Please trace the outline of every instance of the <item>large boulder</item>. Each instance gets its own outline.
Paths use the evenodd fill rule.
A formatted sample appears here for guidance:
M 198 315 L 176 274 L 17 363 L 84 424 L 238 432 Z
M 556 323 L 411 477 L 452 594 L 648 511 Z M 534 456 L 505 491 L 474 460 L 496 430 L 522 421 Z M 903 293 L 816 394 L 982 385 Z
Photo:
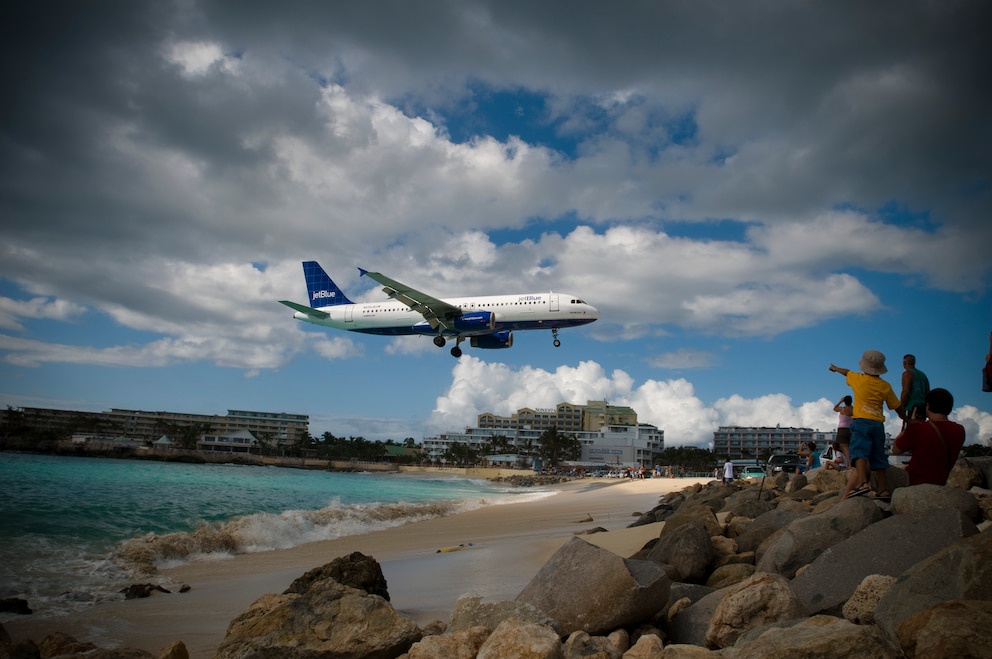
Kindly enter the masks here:
M 860 659 L 898 659 L 902 657 L 901 652 L 873 627 L 857 625 L 832 616 L 819 615 L 797 621 L 793 625 L 774 626 L 757 630 L 740 638 L 734 647 L 722 650 L 720 656 L 724 659 L 847 659 L 853 657 Z
M 387 584 L 379 564 L 375 559 L 356 551 L 346 556 L 339 557 L 324 565 L 309 571 L 292 582 L 291 586 L 283 593 L 287 594 L 294 593 L 301 594 L 307 591 L 313 583 L 330 578 L 350 587 L 365 591 L 371 594 L 378 595 L 389 601 Z
M 776 539 L 765 547 L 756 565 L 757 571 L 776 573 L 791 579 L 799 568 L 810 563 L 826 550 L 881 519 L 883 514 L 876 504 L 866 497 L 855 497 L 840 502 L 826 511 L 794 521 L 782 530 Z
M 804 617 L 809 615 L 793 591 L 788 580 L 778 574 L 756 573 L 742 582 L 729 588 L 715 609 L 705 636 L 706 646 L 716 649 L 730 646 L 746 631 L 764 626 L 770 623 Z
M 876 623 L 892 641 L 896 640 L 898 627 L 913 615 L 941 603 L 954 600 L 992 600 L 992 531 L 986 531 L 961 540 L 915 565 L 901 575 L 897 581 L 880 599 L 875 612 Z M 921 534 L 926 533 L 926 529 L 920 529 Z
M 326 656 L 341 659 L 391 659 L 405 653 L 422 635 L 414 621 L 398 614 L 384 598 L 342 584 L 333 579 L 326 579 L 312 584 L 304 594 L 265 595 L 230 623 L 227 633 L 216 654 L 215 659 L 257 659 L 286 656 Z
M 913 615 L 897 629 L 900 644 L 907 656 L 931 659 L 958 659 L 972 657 L 986 657 L 992 654 L 992 601 L 967 600 L 946 602 Z
M 477 655 L 477 659 L 505 659 L 509 657 L 524 659 L 563 659 L 562 644 L 557 633 L 549 627 L 512 618 L 500 623 L 482 645 Z
M 737 543 L 739 552 L 756 551 L 760 544 L 775 532 L 798 519 L 809 516 L 809 512 L 804 510 L 787 510 L 776 508 L 755 518 L 734 538 Z
M 892 492 L 891 507 L 891 512 L 895 514 L 916 513 L 934 510 L 957 510 L 968 516 L 975 524 L 982 520 L 982 514 L 977 499 L 968 492 L 956 488 L 927 484 L 913 486 L 898 489 Z
M 907 569 L 961 539 L 975 534 L 979 531 L 970 520 L 956 511 L 935 510 L 924 513 L 896 515 L 873 524 L 821 553 L 807 569 L 793 579 L 793 589 L 808 611 L 837 614 L 865 577 L 873 574 L 897 576 Z
M 427 636 L 412 646 L 407 654 L 407 659 L 437 659 L 442 657 L 446 659 L 474 659 L 482 646 L 492 631 L 489 627 L 479 626 L 459 630 L 455 632 L 438 635 Z
M 842 614 L 845 619 L 856 624 L 874 624 L 875 618 L 875 612 L 878 602 L 881 598 L 895 582 L 897 578 L 892 576 L 874 574 L 865 577 L 842 608 Z
M 666 533 L 668 523 L 656 543 L 646 552 L 640 552 L 636 555 L 657 563 L 671 566 L 675 572 L 674 579 L 680 581 L 700 583 L 706 579 L 712 567 L 714 556 L 710 532 L 700 521 L 691 521 L 680 526 L 677 532 Z M 701 510 L 708 511 L 704 506 Z
M 558 622 L 558 632 L 564 637 L 579 629 L 591 634 L 612 631 L 616 628 L 638 623 L 650 618 L 662 608 L 668 600 L 671 583 L 661 566 L 651 561 L 625 559 L 574 536 L 551 557 L 517 597 L 516 601 L 530 604 L 543 611 Z
M 690 645 L 705 646 L 705 638 L 715 611 L 717 607 L 729 589 L 721 589 L 710 593 L 677 612 L 668 623 L 667 632 L 673 643 Z
M 529 603 L 515 600 L 487 602 L 480 596 L 464 595 L 457 600 L 451 615 L 451 619 L 447 627 L 447 633 L 483 626 L 491 630 L 496 628 L 503 620 L 513 617 L 527 622 L 547 625 L 555 627 L 558 623 L 546 613 Z

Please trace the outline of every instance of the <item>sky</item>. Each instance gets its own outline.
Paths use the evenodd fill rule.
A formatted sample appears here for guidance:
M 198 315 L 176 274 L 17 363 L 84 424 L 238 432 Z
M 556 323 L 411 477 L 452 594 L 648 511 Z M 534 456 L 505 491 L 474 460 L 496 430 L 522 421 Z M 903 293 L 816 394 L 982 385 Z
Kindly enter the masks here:
M 600 400 L 635 408 L 641 421 L 664 429 L 667 446 L 708 446 L 718 426 L 797 426 L 829 431 L 837 426 L 833 405 L 850 390 L 829 364 L 856 369 L 863 350 L 882 350 L 898 394 L 903 353 L 913 353 L 932 385 L 950 389 L 969 444 L 992 439 L 992 394 L 981 392 L 980 374 L 992 332 L 992 47 L 987 36 L 992 4 L 976 1 L 790 2 L 553 2 L 538 0 L 390 0 L 364 3 L 179 1 L 74 3 L 14 2 L 0 29 L 0 405 L 98 411 L 115 408 L 217 414 L 236 409 L 308 414 L 312 435 L 416 440 L 475 425 L 477 414 Z M 386 338 L 325 329 L 296 321 L 279 299 L 308 300 L 300 262 L 316 260 L 356 302 L 387 299 L 357 268 L 376 271 L 438 297 L 552 291 L 575 294 L 600 310 L 597 323 L 562 331 L 557 349 L 549 332 L 517 332 L 511 350 L 466 350 L 459 361 L 424 337 Z

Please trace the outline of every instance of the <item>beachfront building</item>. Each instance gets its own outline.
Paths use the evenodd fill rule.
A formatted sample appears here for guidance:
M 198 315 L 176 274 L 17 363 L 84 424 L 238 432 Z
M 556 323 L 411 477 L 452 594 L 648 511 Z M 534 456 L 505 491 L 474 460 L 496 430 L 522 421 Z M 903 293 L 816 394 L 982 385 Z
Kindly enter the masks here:
M 308 415 L 242 410 L 228 410 L 227 415 L 210 415 L 175 412 L 114 409 L 103 412 L 92 412 L 26 407 L 3 410 L 0 422 L 6 432 L 13 434 L 18 432 L 57 439 L 88 435 L 95 439 L 118 438 L 141 442 L 154 442 L 163 436 L 193 428 L 199 431 L 197 435 L 210 433 L 219 436 L 233 435 L 246 430 L 257 438 L 279 446 L 296 444 L 309 435 L 309 419 Z
M 818 447 L 823 448 L 836 439 L 836 432 L 823 432 L 807 428 L 783 427 L 755 427 L 721 426 L 714 433 L 713 449 L 715 454 L 721 458 L 729 456 L 731 460 L 746 462 L 758 461 L 765 462 L 770 454 L 786 452 L 797 453 L 802 442 L 816 442 Z
M 457 455 L 456 446 L 466 448 L 491 464 L 529 468 L 533 466 L 540 449 L 539 437 L 552 426 L 538 428 L 479 428 L 466 428 L 464 432 L 445 433 L 434 437 L 425 438 L 422 445 L 425 458 L 431 462 L 444 464 L 453 455 Z M 567 431 L 557 428 L 561 433 L 575 436 L 581 445 L 581 459 L 570 463 L 593 467 L 651 466 L 664 448 L 664 431 L 648 424 L 624 425 L 611 423 L 596 430 Z
M 583 405 L 561 402 L 554 408 L 521 408 L 509 416 L 499 416 L 487 411 L 477 416 L 477 427 L 481 429 L 530 429 L 542 431 L 555 427 L 560 432 L 570 434 L 582 431 L 597 431 L 608 425 L 627 426 L 634 426 L 638 425 L 636 412 L 631 407 L 611 405 L 606 401 L 590 401 Z

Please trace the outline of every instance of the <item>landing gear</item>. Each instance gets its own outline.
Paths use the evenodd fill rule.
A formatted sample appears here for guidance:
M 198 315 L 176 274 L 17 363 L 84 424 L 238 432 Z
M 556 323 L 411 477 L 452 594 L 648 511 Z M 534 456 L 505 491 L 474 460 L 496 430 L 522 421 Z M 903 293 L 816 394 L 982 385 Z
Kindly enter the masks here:
M 450 349 L 450 354 L 454 357 L 459 359 L 462 355 L 462 351 L 460 347 L 460 343 L 465 339 L 460 336 L 456 338 L 456 345 Z
M 434 344 L 438 347 L 444 347 L 446 343 L 445 337 L 439 334 L 440 335 L 435 336 L 433 340 Z
M 552 328 L 552 332 L 554 339 L 553 344 L 555 348 L 560 347 L 561 343 L 559 339 L 558 338 L 558 329 L 556 328 Z

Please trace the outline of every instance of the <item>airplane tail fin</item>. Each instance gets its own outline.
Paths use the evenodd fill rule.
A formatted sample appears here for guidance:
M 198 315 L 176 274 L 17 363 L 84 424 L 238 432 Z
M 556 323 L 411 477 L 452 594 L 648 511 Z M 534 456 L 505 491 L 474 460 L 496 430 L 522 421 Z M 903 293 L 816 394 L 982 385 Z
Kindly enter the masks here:
M 353 304 L 316 261 L 307 261 L 302 263 L 308 290 L 310 306 L 314 308 L 348 304 Z

